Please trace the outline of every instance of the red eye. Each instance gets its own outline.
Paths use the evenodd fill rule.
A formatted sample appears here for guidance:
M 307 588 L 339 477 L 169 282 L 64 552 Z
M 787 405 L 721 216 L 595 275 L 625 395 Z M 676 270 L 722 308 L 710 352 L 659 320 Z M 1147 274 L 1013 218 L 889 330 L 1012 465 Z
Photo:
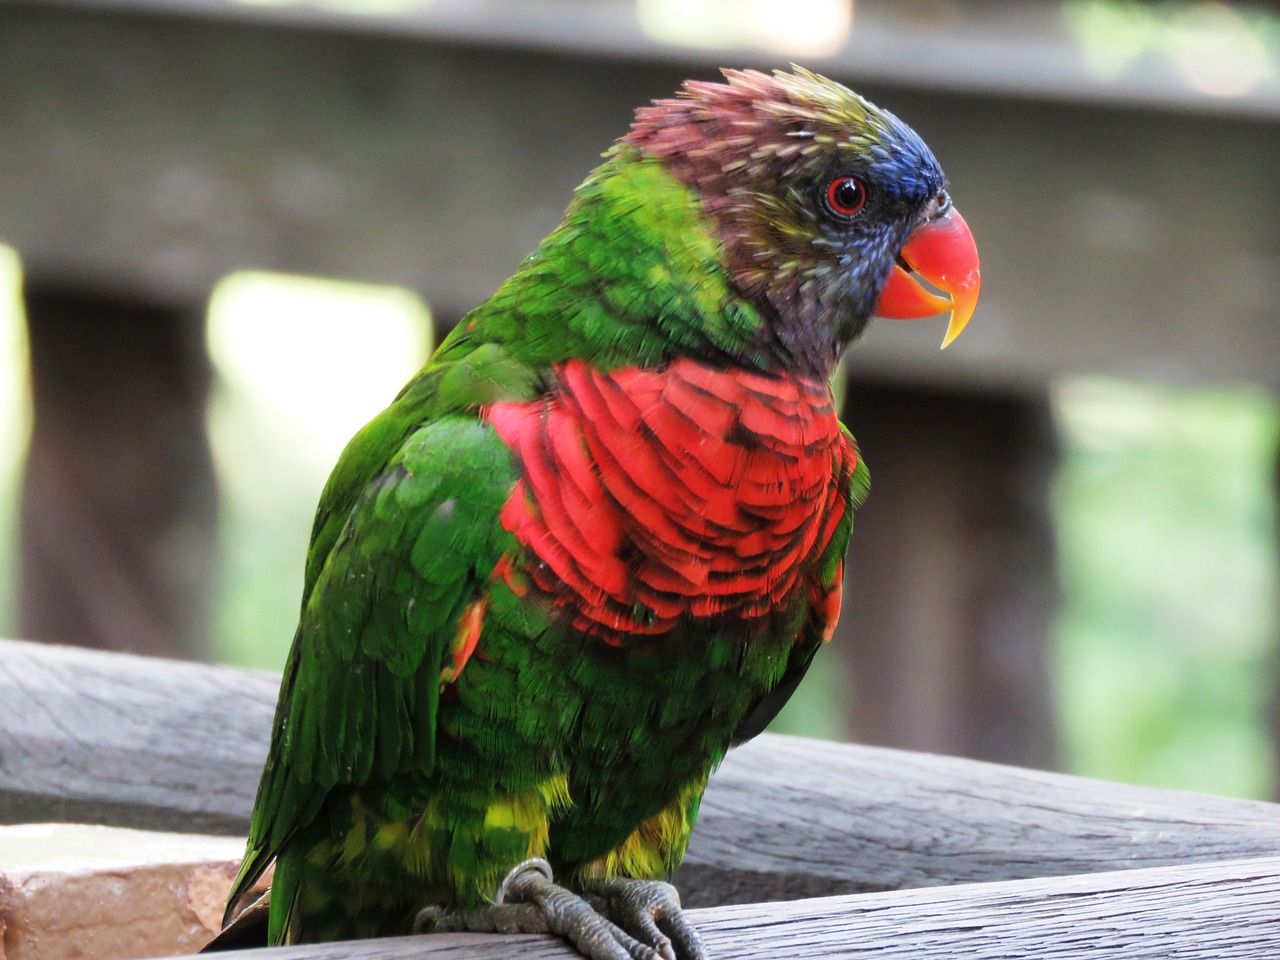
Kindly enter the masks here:
M 827 187 L 824 198 L 828 211 L 840 218 L 851 218 L 860 212 L 867 200 L 867 189 L 862 181 L 854 177 L 845 176 L 834 179 Z

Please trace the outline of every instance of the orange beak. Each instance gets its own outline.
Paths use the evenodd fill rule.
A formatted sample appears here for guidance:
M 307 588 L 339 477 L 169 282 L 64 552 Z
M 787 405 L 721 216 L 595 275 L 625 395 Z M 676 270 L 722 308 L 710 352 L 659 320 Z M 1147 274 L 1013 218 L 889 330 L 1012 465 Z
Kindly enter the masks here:
M 924 223 L 910 233 L 900 252 L 899 263 L 894 266 L 884 286 L 873 315 L 894 319 L 917 319 L 948 312 L 950 317 L 942 348 L 946 347 L 958 337 L 972 316 L 979 296 L 980 280 L 979 258 L 973 237 L 966 223 L 957 210 L 951 208 L 944 216 Z M 949 295 L 950 299 L 936 295 L 919 283 L 915 276 L 921 277 Z

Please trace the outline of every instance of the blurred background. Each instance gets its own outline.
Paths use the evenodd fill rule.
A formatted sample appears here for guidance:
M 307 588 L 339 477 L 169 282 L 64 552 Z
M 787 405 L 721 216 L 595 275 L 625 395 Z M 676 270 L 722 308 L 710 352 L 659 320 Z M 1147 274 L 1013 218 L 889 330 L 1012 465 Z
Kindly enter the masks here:
M 1017 0 L 0 0 L 0 635 L 280 669 L 293 627 L 310 516 L 327 472 L 351 432 L 386 404 L 443 333 L 496 286 L 557 221 L 570 193 L 639 106 L 721 66 L 773 68 L 797 62 L 843 81 L 913 124 L 941 159 L 983 255 L 984 296 L 967 334 L 941 355 L 942 322 L 879 323 L 850 356 L 846 415 L 874 472 L 873 495 L 856 520 L 842 630 L 775 728 L 1240 796 L 1276 795 L 1276 495 L 1280 332 L 1280 4 Z

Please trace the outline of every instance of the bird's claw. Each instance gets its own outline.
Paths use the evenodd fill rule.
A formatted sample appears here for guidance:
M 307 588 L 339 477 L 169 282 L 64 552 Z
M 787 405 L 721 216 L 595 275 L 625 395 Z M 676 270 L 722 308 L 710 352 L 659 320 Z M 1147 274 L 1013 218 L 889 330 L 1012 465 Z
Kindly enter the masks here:
M 554 934 L 568 939 L 585 956 L 593 960 L 707 960 L 699 938 L 680 910 L 678 894 L 668 883 L 617 878 L 593 883 L 585 898 L 553 883 L 551 869 L 545 860 L 534 858 L 515 866 L 501 882 L 493 906 L 472 910 L 444 907 L 427 907 L 416 914 L 414 932 L 481 932 Z
M 683 913 L 678 892 L 674 886 L 665 882 L 616 877 L 592 882 L 588 889 L 588 895 L 601 913 L 640 941 L 650 944 L 664 960 L 709 960 L 696 930 Z

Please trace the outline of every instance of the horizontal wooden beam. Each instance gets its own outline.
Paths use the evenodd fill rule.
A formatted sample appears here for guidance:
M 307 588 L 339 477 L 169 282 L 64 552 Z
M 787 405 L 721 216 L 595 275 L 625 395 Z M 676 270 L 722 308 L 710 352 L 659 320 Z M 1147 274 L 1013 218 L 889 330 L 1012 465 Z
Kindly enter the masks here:
M 1126 785 L 955 758 L 802 739 L 765 736 L 731 754 L 708 791 L 694 839 L 680 877 L 687 902 L 715 904 L 1086 873 L 1280 854 L 1280 806 Z
M 1280 807 L 1270 804 L 1136 787 L 945 757 L 766 735 L 733 752 L 713 778 L 679 882 L 688 904 L 721 904 L 1270 856 L 1280 856 Z M 266 673 L 0 640 L 0 823 L 60 819 L 169 830 L 243 833 L 267 744 L 277 679 Z
M 279 678 L 268 673 L 22 642 L 0 640 L 0 823 L 60 820 L 187 832 L 244 834 L 264 756 Z
M 1280 858 L 1102 873 L 1086 876 L 976 884 L 898 892 L 713 908 L 691 912 L 715 960 L 753 960 L 764 957 L 824 960 L 953 960 L 1003 960 L 1010 957 L 1067 958 L 1074 960 L 1167 960 L 1171 958 L 1213 957 L 1217 960 L 1274 960 L 1280 950 Z M 543 938 L 469 935 L 435 935 L 239 952 L 235 960 L 436 960 L 442 958 L 501 960 L 517 955 L 532 960 L 566 960 L 578 956 L 559 941 Z

